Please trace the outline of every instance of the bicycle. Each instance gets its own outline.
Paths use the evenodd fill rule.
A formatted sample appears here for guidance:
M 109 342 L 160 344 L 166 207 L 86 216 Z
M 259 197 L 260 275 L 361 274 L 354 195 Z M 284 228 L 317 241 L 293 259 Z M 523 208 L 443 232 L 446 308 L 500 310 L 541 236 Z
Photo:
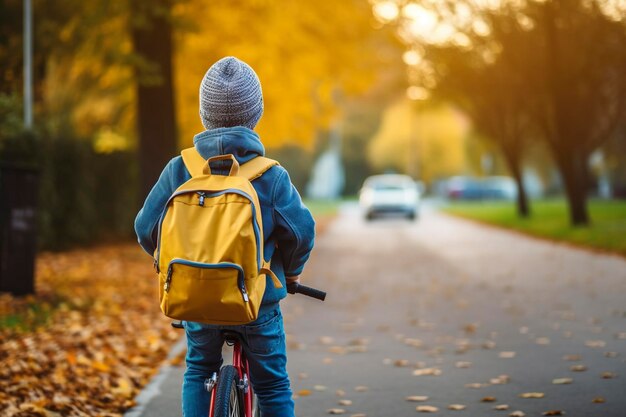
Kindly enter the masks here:
M 232 365 L 223 365 L 219 372 L 206 379 L 204 384 L 205 388 L 211 395 L 209 417 L 260 417 L 260 409 L 249 378 L 248 361 L 242 345 L 246 343 L 236 331 L 224 330 L 220 333 L 226 344 L 233 347 L 233 354 Z M 301 294 L 324 301 L 326 296 L 325 292 L 296 283 L 287 284 L 287 291 L 291 294 Z M 172 326 L 179 329 L 183 328 L 182 322 L 173 322 Z

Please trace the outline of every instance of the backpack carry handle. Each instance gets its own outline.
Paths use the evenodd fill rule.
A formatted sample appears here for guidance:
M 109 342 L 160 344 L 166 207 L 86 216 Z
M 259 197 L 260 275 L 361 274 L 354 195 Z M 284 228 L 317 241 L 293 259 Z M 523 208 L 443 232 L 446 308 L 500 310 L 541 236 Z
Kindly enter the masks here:
M 212 175 L 211 168 L 211 163 L 217 161 L 227 160 L 231 160 L 232 164 L 228 175 L 231 176 L 236 176 L 239 171 L 239 164 L 233 154 L 227 154 L 225 155 L 221 155 L 209 158 L 203 168 L 203 173 L 206 175 Z

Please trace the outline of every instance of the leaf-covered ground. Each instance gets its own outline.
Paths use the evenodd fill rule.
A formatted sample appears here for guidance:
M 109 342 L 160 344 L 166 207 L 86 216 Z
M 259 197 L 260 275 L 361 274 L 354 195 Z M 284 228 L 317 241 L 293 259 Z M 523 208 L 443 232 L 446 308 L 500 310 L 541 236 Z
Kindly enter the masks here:
M 134 405 L 133 398 L 150 379 L 166 356 L 171 346 L 180 335 L 170 328 L 169 321 L 162 316 L 158 304 L 156 278 L 149 258 L 135 244 L 121 244 L 68 252 L 42 254 L 37 260 L 36 295 L 18 299 L 4 293 L 0 295 L 0 415 L 9 417 L 44 416 L 119 416 Z

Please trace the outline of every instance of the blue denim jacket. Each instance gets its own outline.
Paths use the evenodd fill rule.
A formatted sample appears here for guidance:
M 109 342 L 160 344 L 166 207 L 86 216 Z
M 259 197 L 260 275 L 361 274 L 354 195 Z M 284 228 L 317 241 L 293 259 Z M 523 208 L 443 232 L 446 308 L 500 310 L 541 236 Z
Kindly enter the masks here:
M 315 224 L 310 212 L 304 205 L 286 170 L 280 166 L 274 166 L 252 182 L 260 201 L 263 225 L 264 245 L 264 260 L 271 260 L 271 268 L 283 284 L 283 288 L 276 289 L 269 277 L 262 303 L 262 310 L 266 310 L 286 296 L 285 276 L 295 276 L 301 273 L 313 247 L 315 230 Z M 157 224 L 169 197 L 179 186 L 191 178 L 180 156 L 176 156 L 167 164 L 155 185 L 147 197 L 135 220 L 135 230 L 140 244 L 145 251 L 152 256 L 157 245 Z M 194 146 L 204 158 L 232 153 L 241 165 L 259 155 L 264 156 L 264 148 L 257 134 L 246 127 L 235 127 L 214 129 L 203 132 L 194 137 Z

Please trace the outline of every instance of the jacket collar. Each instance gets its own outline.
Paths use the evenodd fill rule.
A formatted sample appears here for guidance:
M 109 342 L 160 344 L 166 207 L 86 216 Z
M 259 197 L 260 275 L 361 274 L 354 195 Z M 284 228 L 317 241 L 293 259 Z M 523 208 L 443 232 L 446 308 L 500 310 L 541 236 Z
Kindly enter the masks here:
M 202 132 L 195 136 L 193 142 L 196 149 L 205 159 L 218 155 L 233 154 L 239 163 L 242 164 L 258 156 L 263 156 L 265 152 L 264 147 L 257 133 L 250 129 L 242 126 L 230 127 L 213 129 Z

